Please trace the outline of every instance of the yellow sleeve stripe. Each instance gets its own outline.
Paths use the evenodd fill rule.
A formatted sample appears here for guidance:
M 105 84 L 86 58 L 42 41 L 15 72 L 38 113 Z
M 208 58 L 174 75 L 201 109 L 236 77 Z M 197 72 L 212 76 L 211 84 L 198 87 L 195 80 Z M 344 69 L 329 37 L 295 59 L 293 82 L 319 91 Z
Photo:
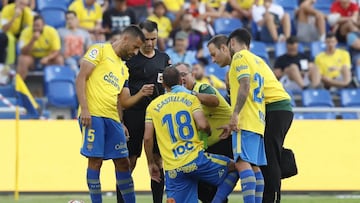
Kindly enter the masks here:
M 98 65 L 96 64 L 92 61 L 88 59 L 85 57 L 82 58 L 82 59 L 94 65 L 94 66 Z
M 246 77 L 250 77 L 250 74 L 243 74 L 239 76 L 238 75 L 237 80 L 239 80 Z
M 209 157 L 212 162 L 215 163 L 219 164 L 220 165 L 226 166 L 228 163 L 225 161 L 211 156 Z
M 145 122 L 151 122 L 152 123 L 153 122 L 151 118 L 145 118 Z
M 195 109 L 191 112 L 195 112 L 201 110 L 199 111 L 203 110 L 201 108 L 197 108 Z

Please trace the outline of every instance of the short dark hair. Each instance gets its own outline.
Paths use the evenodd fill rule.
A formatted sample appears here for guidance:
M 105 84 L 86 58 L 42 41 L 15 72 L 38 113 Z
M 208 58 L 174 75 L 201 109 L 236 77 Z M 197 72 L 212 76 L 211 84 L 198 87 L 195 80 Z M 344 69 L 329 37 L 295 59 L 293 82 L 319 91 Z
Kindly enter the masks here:
M 245 44 L 248 48 L 250 45 L 251 39 L 251 35 L 246 29 L 240 28 L 238 29 L 237 29 L 232 32 L 231 33 L 228 38 L 227 43 L 228 44 L 233 37 L 237 42 L 241 44 Z
M 164 2 L 162 1 L 156 1 L 153 5 L 153 7 L 154 9 L 160 6 L 162 6 L 166 11 L 167 9 L 167 8 Z
M 149 20 L 146 20 L 142 22 L 139 25 L 140 29 L 144 29 L 149 32 L 153 32 L 154 30 L 158 31 L 158 28 L 157 23 Z
M 72 10 L 69 10 L 65 12 L 65 15 L 72 14 L 77 17 L 77 16 L 76 12 Z
M 326 35 L 326 39 L 335 37 L 336 39 L 336 35 L 332 32 L 328 32 Z
M 298 43 L 298 40 L 296 36 L 291 36 L 286 40 L 286 44 L 293 44 Z
M 165 68 L 163 72 L 163 82 L 167 87 L 171 88 L 172 86 L 179 85 L 180 81 L 180 74 L 178 70 L 173 66 L 169 66 Z
M 216 48 L 220 49 L 221 45 L 226 45 L 227 43 L 228 37 L 225 35 L 217 35 L 213 37 L 208 41 L 207 46 L 211 45 L 209 44 L 214 44 Z
M 33 19 L 33 23 L 34 22 L 38 20 L 43 20 L 41 21 L 45 22 L 44 19 L 41 15 L 35 15 Z
M 134 37 L 139 37 L 143 43 L 144 41 L 145 43 L 145 36 L 143 32 L 141 30 L 137 25 L 130 25 L 126 27 L 122 32 L 122 34 L 128 34 Z

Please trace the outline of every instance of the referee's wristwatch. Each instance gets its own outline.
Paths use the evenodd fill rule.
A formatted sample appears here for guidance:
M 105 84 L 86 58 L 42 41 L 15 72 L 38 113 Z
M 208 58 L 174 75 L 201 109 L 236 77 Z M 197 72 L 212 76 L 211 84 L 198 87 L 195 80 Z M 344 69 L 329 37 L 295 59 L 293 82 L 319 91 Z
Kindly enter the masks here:
M 191 91 L 191 94 L 195 96 L 197 96 L 199 94 L 195 91 Z

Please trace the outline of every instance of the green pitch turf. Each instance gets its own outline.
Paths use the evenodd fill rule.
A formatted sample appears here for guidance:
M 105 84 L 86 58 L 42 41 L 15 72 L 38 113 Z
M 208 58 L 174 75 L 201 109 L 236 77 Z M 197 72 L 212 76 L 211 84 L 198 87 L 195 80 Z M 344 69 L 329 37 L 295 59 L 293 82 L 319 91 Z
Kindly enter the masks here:
M 49 195 L 45 194 L 41 195 L 34 195 L 22 194 L 17 202 L 12 195 L 0 195 L 0 203 L 66 203 L 70 200 L 81 200 L 87 203 L 91 203 L 91 202 L 88 196 L 83 194 L 77 195 Z M 360 195 L 331 195 L 326 196 L 322 195 L 284 195 L 283 198 L 282 203 L 360 203 Z M 138 203 L 152 203 L 151 194 L 139 194 L 135 197 Z M 236 203 L 243 202 L 241 194 L 233 194 L 229 197 L 230 203 Z M 110 194 L 108 195 L 103 195 L 103 203 L 112 203 L 116 202 L 116 197 Z

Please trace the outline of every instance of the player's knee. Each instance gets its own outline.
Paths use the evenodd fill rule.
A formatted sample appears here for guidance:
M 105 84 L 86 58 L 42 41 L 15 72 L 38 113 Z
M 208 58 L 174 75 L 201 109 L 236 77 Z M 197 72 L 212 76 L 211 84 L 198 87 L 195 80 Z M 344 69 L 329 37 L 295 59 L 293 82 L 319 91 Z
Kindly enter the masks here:
M 128 158 L 121 158 L 119 159 L 115 159 L 114 161 L 115 167 L 117 171 L 129 171 L 130 169 L 130 162 Z
M 166 203 L 176 203 L 175 199 L 173 198 L 167 198 Z

